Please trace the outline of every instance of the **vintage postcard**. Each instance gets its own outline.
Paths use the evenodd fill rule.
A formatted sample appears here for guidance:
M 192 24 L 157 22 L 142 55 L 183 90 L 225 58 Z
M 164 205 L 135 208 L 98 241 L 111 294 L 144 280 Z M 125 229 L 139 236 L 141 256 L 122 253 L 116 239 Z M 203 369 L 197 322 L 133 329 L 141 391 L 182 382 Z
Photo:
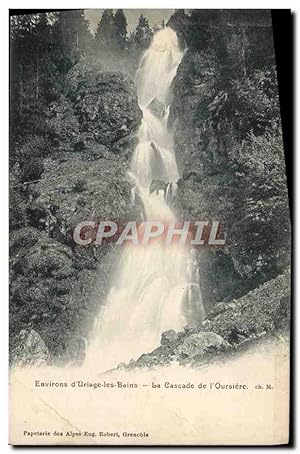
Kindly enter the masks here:
M 50 11 L 10 11 L 10 440 L 11 445 L 276 445 L 289 443 L 290 307 L 291 230 L 286 159 L 291 151 L 284 147 L 274 38 L 273 13 L 269 10 L 141 10 L 133 9 Z

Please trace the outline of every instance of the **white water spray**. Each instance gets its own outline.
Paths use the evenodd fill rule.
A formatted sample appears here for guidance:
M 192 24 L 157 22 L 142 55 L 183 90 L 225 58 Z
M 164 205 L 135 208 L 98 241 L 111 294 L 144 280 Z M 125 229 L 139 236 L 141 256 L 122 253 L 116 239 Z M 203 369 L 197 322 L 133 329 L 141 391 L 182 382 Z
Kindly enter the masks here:
M 202 306 L 200 290 L 195 291 L 196 282 L 192 288 L 189 273 L 190 254 L 187 248 L 176 243 L 167 246 L 163 241 L 156 241 L 146 246 L 125 245 L 116 268 L 111 289 L 97 319 L 93 340 L 87 354 L 87 360 L 100 370 L 106 370 L 131 359 L 137 359 L 141 354 L 149 352 L 159 345 L 162 332 L 169 329 L 180 330 L 188 323 L 187 316 L 195 305 Z M 171 191 L 179 177 L 175 156 L 173 150 L 173 137 L 167 127 L 169 108 L 170 85 L 175 75 L 183 54 L 179 47 L 176 33 L 168 27 L 156 33 L 150 46 L 143 56 L 136 80 L 139 103 L 143 113 L 143 120 L 138 133 L 138 143 L 132 160 L 131 173 L 136 185 L 132 192 L 131 202 L 134 203 L 136 192 L 143 202 L 146 221 L 176 222 L 176 218 L 166 200 L 171 198 Z M 150 194 L 150 185 L 153 180 L 160 180 L 168 184 L 166 198 L 163 190 L 155 191 Z M 151 105 L 155 101 L 161 108 L 160 114 L 154 113 Z M 192 305 L 189 298 L 193 298 Z

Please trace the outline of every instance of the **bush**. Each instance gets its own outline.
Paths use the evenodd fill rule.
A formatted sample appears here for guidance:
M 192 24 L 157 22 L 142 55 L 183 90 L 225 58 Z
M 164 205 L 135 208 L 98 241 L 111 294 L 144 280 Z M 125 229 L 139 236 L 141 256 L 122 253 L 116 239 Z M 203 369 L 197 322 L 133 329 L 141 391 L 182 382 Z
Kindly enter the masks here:
M 27 160 L 27 162 L 24 162 L 20 170 L 21 170 L 21 181 L 24 182 L 36 181 L 39 180 L 44 170 L 44 168 L 43 159 L 42 159 L 38 157 L 33 157 Z

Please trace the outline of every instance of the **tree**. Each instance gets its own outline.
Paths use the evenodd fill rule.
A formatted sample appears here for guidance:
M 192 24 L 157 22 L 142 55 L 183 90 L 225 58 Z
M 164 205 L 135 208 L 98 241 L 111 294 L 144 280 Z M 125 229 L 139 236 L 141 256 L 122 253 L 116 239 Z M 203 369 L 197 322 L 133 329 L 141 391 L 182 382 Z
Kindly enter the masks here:
M 16 39 L 20 39 L 26 37 L 27 34 L 31 32 L 39 18 L 39 15 L 25 14 L 21 15 L 11 16 L 10 21 L 10 29 L 11 39 L 16 40 Z
M 124 50 L 126 47 L 127 26 L 127 23 L 126 18 L 122 9 L 118 9 L 114 17 L 115 29 L 117 43 L 120 50 Z
M 10 113 L 10 139 L 11 161 L 13 166 L 18 160 L 17 151 L 25 143 L 32 140 L 32 137 L 38 136 L 51 138 L 56 136 L 56 132 L 47 120 L 49 105 L 54 102 L 60 100 L 64 92 L 64 80 L 67 73 L 78 60 L 89 51 L 89 43 L 92 37 L 85 20 L 82 9 L 77 11 L 65 11 L 53 13 L 42 13 L 30 15 L 11 16 L 11 56 L 10 63 L 11 75 L 10 86 L 11 90 Z
M 51 38 L 50 26 L 45 13 L 31 16 L 29 15 L 12 17 L 11 24 L 11 79 L 10 81 L 12 94 L 10 107 L 11 115 L 11 120 L 10 124 L 11 128 L 11 149 L 14 149 L 16 141 L 21 139 L 25 136 L 43 127 L 43 117 L 42 113 L 47 101 L 47 88 L 52 87 L 48 80 L 45 79 L 46 74 L 44 68 L 44 64 L 47 59 L 47 50 L 50 46 Z
M 149 24 L 148 20 L 142 15 L 140 15 L 137 26 L 134 31 L 132 31 L 127 41 L 128 51 L 128 56 L 127 61 L 130 61 L 130 67 L 128 67 L 128 72 L 134 77 L 140 61 L 142 55 L 149 46 L 154 32 L 159 30 L 152 29 Z
M 109 9 L 105 9 L 103 13 L 96 32 L 95 37 L 95 42 L 97 47 L 101 50 L 106 50 L 113 47 L 113 43 L 115 42 L 116 33 L 115 32 L 115 24 L 114 19 L 113 10 Z
M 149 46 L 153 33 L 150 26 L 147 18 L 146 18 L 141 14 L 135 31 L 134 38 L 135 43 L 136 47 L 140 49 L 140 50 L 144 50 Z
M 80 57 L 90 52 L 92 45 L 93 39 L 89 29 L 87 21 L 85 20 L 83 10 L 78 10 L 76 11 L 62 11 L 57 14 L 57 19 L 54 24 L 54 28 L 56 31 L 56 46 L 61 49 L 64 56 L 67 60 L 71 61 L 71 65 L 75 64 L 79 61 Z

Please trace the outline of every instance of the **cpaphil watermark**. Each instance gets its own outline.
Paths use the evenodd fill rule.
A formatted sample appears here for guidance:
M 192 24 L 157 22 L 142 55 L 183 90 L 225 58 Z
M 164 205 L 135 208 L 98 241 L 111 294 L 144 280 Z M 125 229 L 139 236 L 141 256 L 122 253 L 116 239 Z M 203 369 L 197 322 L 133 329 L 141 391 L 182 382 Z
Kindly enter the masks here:
M 219 221 L 199 221 L 193 222 L 189 221 L 179 222 L 170 222 L 166 223 L 162 222 L 147 221 L 140 223 L 134 221 L 130 221 L 123 225 L 112 221 L 83 221 L 76 226 L 73 233 L 73 239 L 79 245 L 85 246 L 93 244 L 99 246 L 106 242 L 115 242 L 117 245 L 130 244 L 137 246 L 146 246 L 155 241 L 162 241 L 167 245 L 175 243 L 182 245 L 195 246 L 209 245 L 212 246 L 224 246 L 225 240 L 221 225 Z

